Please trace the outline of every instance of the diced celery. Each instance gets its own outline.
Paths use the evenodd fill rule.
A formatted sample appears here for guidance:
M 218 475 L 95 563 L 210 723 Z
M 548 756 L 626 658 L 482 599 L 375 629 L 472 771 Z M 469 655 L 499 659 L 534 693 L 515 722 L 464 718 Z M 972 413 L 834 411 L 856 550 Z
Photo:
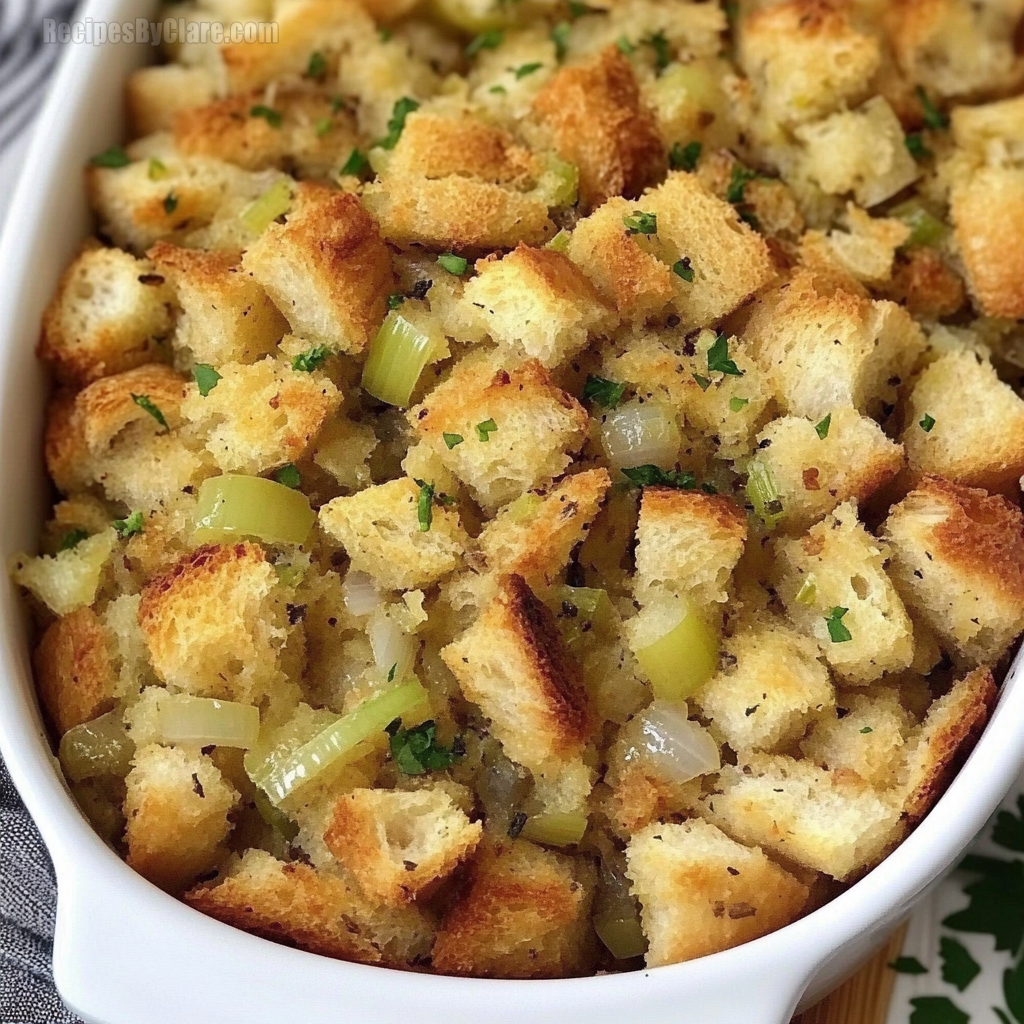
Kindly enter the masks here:
M 547 156 L 545 170 L 541 173 L 532 194 L 550 207 L 562 207 L 574 204 L 578 196 L 579 174 L 577 166 L 552 155 Z
M 575 651 L 588 635 L 599 633 L 610 624 L 616 615 L 606 592 L 600 589 L 564 586 L 552 587 L 549 596 L 545 598 L 555 612 L 564 639 L 570 651 Z
M 158 729 L 161 741 L 170 744 L 193 744 L 201 747 L 211 745 L 246 749 L 256 743 L 259 734 L 260 720 L 259 710 L 254 706 L 228 701 L 179 695 L 170 695 L 161 700 L 158 715 Z
M 509 519 L 516 524 L 522 524 L 530 520 L 543 504 L 543 500 L 539 495 L 527 492 L 521 495 L 508 506 L 507 513 Z
M 243 209 L 239 216 L 245 226 L 256 235 L 262 234 L 272 222 L 289 211 L 292 204 L 292 193 L 288 180 L 281 179 L 271 186 L 251 203 Z
M 417 681 L 376 693 L 350 713 L 340 717 L 286 757 L 270 759 L 251 767 L 247 763 L 247 770 L 254 784 L 265 792 L 273 805 L 278 806 L 289 796 L 314 779 L 330 766 L 343 762 L 359 752 L 362 744 L 383 732 L 386 726 L 396 719 L 407 716 L 427 700 L 427 693 Z
M 639 664 L 651 683 L 656 698 L 666 700 L 686 700 L 704 685 L 717 669 L 719 657 L 719 639 L 717 631 L 702 618 L 688 603 L 684 603 L 682 617 L 674 627 L 653 643 L 635 652 Z
M 804 580 L 795 598 L 798 603 L 809 606 L 814 605 L 817 594 L 816 580 L 813 574 L 809 574 Z
M 556 235 L 545 244 L 545 248 L 565 254 L 568 248 L 571 237 L 571 233 L 564 229 L 560 229 Z
M 540 844 L 552 846 L 567 846 L 579 843 L 586 831 L 588 823 L 586 815 L 577 813 L 551 812 L 529 817 L 522 828 L 521 837 Z
M 266 794 L 261 790 L 257 788 L 254 795 L 254 802 L 258 812 L 265 822 L 287 841 L 291 841 L 298 835 L 299 826 L 280 809 L 272 804 Z
M 300 492 L 268 479 L 238 474 L 225 474 L 204 480 L 200 487 L 196 512 L 194 539 L 197 543 L 226 542 L 246 536 L 255 537 L 269 544 L 303 544 L 316 519 L 307 498 Z
M 397 311 L 391 311 L 372 342 L 362 377 L 362 387 L 372 396 L 391 405 L 406 407 L 424 368 L 445 347 L 444 339 L 417 325 Z
M 746 494 L 757 515 L 764 523 L 768 530 L 773 530 L 784 517 L 785 513 L 778 489 L 769 467 L 755 458 L 748 466 L 748 479 L 746 487 Z
M 59 748 L 59 758 L 66 776 L 73 782 L 107 775 L 125 777 L 129 773 L 136 746 L 125 731 L 121 715 L 116 712 L 110 712 L 92 721 L 73 727 L 62 737 Z
M 647 943 L 639 920 L 634 916 L 624 918 L 613 913 L 594 916 L 593 923 L 596 934 L 616 959 L 628 959 L 644 955 L 647 949 Z
M 949 227 L 920 200 L 915 198 L 905 201 L 892 209 L 890 215 L 904 223 L 911 229 L 911 233 L 905 244 L 909 246 L 933 246 L 943 241 L 950 231 Z

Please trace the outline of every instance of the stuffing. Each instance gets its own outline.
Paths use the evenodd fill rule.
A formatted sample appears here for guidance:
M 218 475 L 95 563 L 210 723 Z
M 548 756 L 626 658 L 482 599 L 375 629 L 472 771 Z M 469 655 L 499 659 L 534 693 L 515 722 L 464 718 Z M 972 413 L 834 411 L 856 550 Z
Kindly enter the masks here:
M 338 800 L 324 838 L 328 847 L 373 902 L 399 906 L 420 896 L 428 887 L 451 874 L 462 860 L 471 855 L 480 839 L 482 828 L 479 822 L 472 822 L 441 787 L 406 792 L 357 789 Z
M 155 884 L 173 893 L 178 893 L 216 865 L 226 853 L 224 842 L 233 826 L 228 815 L 239 802 L 239 794 L 224 777 L 208 755 L 152 744 L 136 751 L 126 782 L 124 813 L 127 824 L 125 834 L 129 865 Z
M 65 272 L 44 315 L 38 354 L 53 370 L 60 383 L 80 386 L 143 364 L 165 360 L 167 350 L 162 347 L 174 331 L 171 313 L 172 292 L 151 262 L 140 260 L 118 249 L 86 247 Z
M 857 281 L 878 287 L 892 279 L 897 252 L 911 236 L 911 229 L 901 221 L 891 218 L 873 218 L 852 203 L 847 206 L 846 231 L 834 230 L 827 233 L 820 231 L 809 231 L 801 238 L 800 262 L 807 266 L 820 266 L 848 274 Z
M 590 908 L 592 889 L 582 864 L 524 841 L 504 842 L 489 847 L 474 861 L 467 889 L 449 908 L 439 928 L 432 956 L 433 967 L 442 974 L 503 978 L 537 978 L 575 976 L 589 972 L 592 954 Z
M 808 888 L 765 856 L 760 847 L 749 848 L 733 841 L 715 826 L 699 819 L 679 824 L 652 824 L 633 837 L 626 848 L 629 879 L 641 904 L 643 931 L 649 943 L 645 963 L 650 967 L 681 962 L 729 948 L 771 932 L 799 915 L 807 900 Z
M 9 570 L 15 584 L 25 588 L 54 614 L 60 616 L 68 615 L 93 604 L 105 575 L 116 541 L 116 535 L 112 529 L 105 529 L 99 533 L 82 540 L 71 548 L 58 552 L 53 556 L 44 555 L 33 557 L 23 554 L 14 556 L 10 561 Z
M 1003 498 L 934 477 L 927 477 L 890 511 L 881 531 L 892 553 L 889 572 L 908 607 L 962 658 L 972 663 L 996 663 L 1024 627 L 1024 519 L 1018 507 Z
M 126 98 L 129 121 L 135 138 L 171 129 L 178 113 L 208 104 L 216 97 L 216 76 L 208 69 L 201 66 L 188 67 L 176 64 L 143 66 L 131 72 L 126 83 Z
M 892 271 L 891 281 L 879 286 L 881 296 L 900 302 L 913 317 L 933 321 L 953 316 L 964 306 L 966 293 L 963 279 L 940 252 L 926 246 L 911 246 L 897 252 Z
M 471 542 L 461 524 L 459 513 L 409 477 L 366 488 L 351 496 L 337 498 L 322 507 L 319 514 L 320 525 L 327 536 L 344 548 L 353 569 L 372 575 L 383 589 L 410 590 L 435 584 L 458 568 Z

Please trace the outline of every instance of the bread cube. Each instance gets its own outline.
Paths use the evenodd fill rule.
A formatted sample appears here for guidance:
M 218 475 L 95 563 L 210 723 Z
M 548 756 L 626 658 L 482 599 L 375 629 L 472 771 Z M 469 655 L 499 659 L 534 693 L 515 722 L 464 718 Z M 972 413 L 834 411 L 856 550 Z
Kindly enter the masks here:
M 765 856 L 760 848 L 742 846 L 709 823 L 698 819 L 678 824 L 652 824 L 631 839 L 625 851 L 633 892 L 641 902 L 643 929 L 649 945 L 645 960 L 648 967 L 682 962 L 733 947 L 773 931 L 797 919 L 807 900 L 808 888 Z
M 573 859 L 542 849 L 526 841 L 503 841 L 482 851 L 473 866 L 468 889 L 449 908 L 438 931 L 432 957 L 433 968 L 441 974 L 520 979 L 577 976 L 591 972 L 594 946 L 589 912 L 593 887 Z
M 589 417 L 577 400 L 556 386 L 548 372 L 533 359 L 513 370 L 496 369 L 490 362 L 465 360 L 455 368 L 450 377 L 426 396 L 422 403 L 407 415 L 420 437 L 429 442 L 445 466 L 469 488 L 474 497 L 489 514 L 527 491 L 546 485 L 563 473 L 584 441 Z
M 802 737 L 809 726 L 826 714 L 834 706 L 835 696 L 827 668 L 821 663 L 817 643 L 780 622 L 757 623 L 725 641 L 724 667 L 694 697 L 716 738 L 738 751 L 774 751 L 787 748 Z
M 641 604 L 649 590 L 660 588 L 689 596 L 700 606 L 727 601 L 732 571 L 743 552 L 747 534 L 747 523 L 745 513 L 730 500 L 722 496 L 662 487 L 644 487 L 637 530 L 635 593 Z
M 877 287 L 891 281 L 898 249 L 906 243 L 911 234 L 910 228 L 900 220 L 885 217 L 873 218 L 850 202 L 847 207 L 845 226 L 848 230 L 809 231 L 802 237 L 800 245 L 800 260 L 805 266 L 831 268 L 840 273 L 846 273 L 857 281 Z
M 603 780 L 607 788 L 600 806 L 611 827 L 624 840 L 656 821 L 691 816 L 698 810 L 704 780 L 700 777 L 681 784 L 664 773 L 656 771 L 642 759 L 627 756 L 638 738 L 640 719 L 634 718 L 619 732 L 619 737 L 608 756 L 609 763 Z
M 127 864 L 153 883 L 174 894 L 192 884 L 198 876 L 212 869 L 225 853 L 224 842 L 233 825 L 228 816 L 238 803 L 239 795 L 207 755 L 152 743 L 136 751 L 132 769 L 127 776 L 124 812 L 127 823 L 125 838 L 128 849 Z
M 645 187 L 658 181 L 666 170 L 666 161 L 655 118 L 643 102 L 632 64 L 616 46 L 609 46 L 584 63 L 560 69 L 546 84 L 534 100 L 533 112 L 552 137 L 560 156 L 578 167 L 580 176 L 580 203 L 585 212 L 595 208 L 613 196 L 639 197 Z
M 451 874 L 462 860 L 472 855 L 480 839 L 482 825 L 471 821 L 442 788 L 433 787 L 411 792 L 357 789 L 339 798 L 324 838 L 328 847 L 373 902 L 399 906 L 417 898 L 429 886 Z
M 581 755 L 590 732 L 591 720 L 586 693 L 577 666 L 569 656 L 551 612 L 534 597 L 522 577 L 513 575 L 499 579 L 497 593 L 469 629 L 441 651 L 441 656 L 457 680 L 465 698 L 479 706 L 508 757 L 535 772 L 543 771 L 548 762 L 566 763 Z
M 505 257 L 477 261 L 477 275 L 467 282 L 461 303 L 468 320 L 473 320 L 501 346 L 535 359 L 548 368 L 558 366 L 585 347 L 590 337 L 607 335 L 617 324 L 618 318 L 608 302 L 596 290 L 584 273 L 565 255 L 549 249 L 534 249 L 521 245 Z
M 261 849 L 250 848 L 226 872 L 212 887 L 198 886 L 184 894 L 185 902 L 199 911 L 235 927 L 324 956 L 384 966 L 410 967 L 429 951 L 431 934 L 428 924 L 416 908 L 375 907 L 362 897 L 353 885 L 337 875 L 320 871 L 298 861 L 283 863 Z
M 910 609 L 924 620 L 960 657 L 975 664 L 997 662 L 1024 627 L 1024 519 L 1018 507 L 1000 496 L 989 496 L 983 491 L 959 486 L 937 477 L 925 477 L 919 486 L 892 508 L 882 532 L 892 551 L 890 575 Z
M 907 403 L 902 440 L 910 469 L 917 474 L 935 474 L 961 484 L 1019 495 L 1018 482 L 1024 470 L 1024 402 L 1009 385 L 1000 381 L 992 364 L 974 352 L 962 350 L 947 353 L 928 366 L 917 381 Z
M 758 846 L 803 867 L 821 871 L 840 881 L 852 880 L 877 864 L 905 835 L 900 803 L 877 791 L 851 771 L 823 769 L 811 763 L 779 755 L 753 754 L 741 765 L 724 767 L 717 784 L 720 791 L 706 798 L 704 816 L 740 843 Z
M 590 524 L 598 512 L 612 481 L 606 469 L 600 468 L 570 476 L 541 494 L 529 493 L 509 506 L 486 525 L 479 539 L 480 550 L 486 558 L 488 569 L 503 574 L 518 574 L 529 580 L 551 582 L 565 566 L 575 545 L 583 541 Z
M 33 557 L 23 554 L 14 555 L 9 564 L 9 570 L 14 583 L 27 589 L 55 615 L 64 616 L 93 604 L 102 582 L 107 576 L 107 569 L 115 544 L 116 536 L 113 530 L 107 529 L 80 542 L 72 549 L 61 551 L 53 556 L 44 555 Z
M 788 415 L 770 422 L 758 435 L 758 460 L 768 468 L 777 487 L 785 513 L 784 527 L 788 530 L 801 532 L 846 501 L 864 502 L 896 476 L 903 466 L 903 447 L 889 440 L 877 423 L 849 406 L 841 406 L 829 411 L 825 436 L 821 437 L 817 429 L 823 422 Z
M 136 138 L 171 129 L 179 112 L 202 106 L 211 102 L 216 94 L 216 75 L 205 67 L 171 63 L 137 68 L 129 74 L 126 85 L 126 99 L 132 138 Z
M 159 242 L 147 254 L 161 276 L 165 277 L 173 288 L 179 310 L 174 342 L 180 363 L 197 362 L 218 366 L 231 362 L 249 363 L 274 352 L 278 343 L 287 330 L 287 323 L 250 272 L 242 270 L 238 253 L 181 248 L 167 242 Z
M 887 545 L 870 535 L 858 521 L 855 506 L 846 502 L 800 539 L 781 541 L 777 548 L 780 576 L 777 588 L 792 622 L 804 633 L 815 638 L 832 669 L 850 685 L 867 685 L 886 673 L 900 671 L 910 666 L 915 648 L 911 621 L 899 595 L 883 569 L 890 553 Z
M 284 588 L 279 585 L 277 573 L 259 546 L 249 542 L 223 546 L 205 545 L 185 555 L 170 572 L 144 587 L 138 616 L 152 664 L 158 678 L 172 689 L 196 695 L 253 703 L 268 695 L 280 680 L 279 656 L 289 637 Z
M 879 287 L 883 297 L 890 298 L 904 306 L 912 316 L 920 320 L 935 321 L 953 316 L 964 306 L 966 295 L 964 280 L 940 252 L 930 247 L 912 246 L 897 253 L 890 282 Z
M 950 112 L 951 132 L 957 146 L 974 157 L 985 160 L 994 144 L 1001 142 L 1013 145 L 1024 141 L 1024 97 L 1018 96 L 1011 98 L 983 104 L 956 106 Z
M 146 363 L 163 361 L 166 351 L 160 346 L 174 331 L 171 313 L 172 292 L 149 262 L 137 260 L 122 250 L 94 247 L 85 249 L 63 274 L 56 293 L 45 312 L 38 352 L 40 358 L 51 366 L 59 382 L 78 386 Z
M 834 408 L 850 404 L 863 414 L 881 413 L 882 405 L 895 403 L 898 385 L 909 377 L 926 347 L 921 329 L 905 310 L 890 301 L 874 300 L 836 286 L 835 278 L 808 270 L 798 270 L 788 283 L 768 293 L 756 303 L 744 334 L 762 371 L 770 377 L 782 412 L 819 420 Z
M 326 534 L 345 549 L 355 570 L 371 574 L 384 589 L 409 590 L 432 585 L 459 567 L 471 542 L 460 522 L 458 511 L 430 499 L 429 530 L 423 530 L 419 507 L 422 488 L 412 479 L 402 478 L 364 489 L 351 496 L 337 498 L 321 507 L 319 515 L 320 524 Z

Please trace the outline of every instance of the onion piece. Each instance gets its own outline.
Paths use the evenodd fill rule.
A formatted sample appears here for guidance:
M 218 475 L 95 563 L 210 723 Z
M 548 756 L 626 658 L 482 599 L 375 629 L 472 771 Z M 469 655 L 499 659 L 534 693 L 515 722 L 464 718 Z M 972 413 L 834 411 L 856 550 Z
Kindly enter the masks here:
M 401 628 L 397 619 L 385 605 L 377 608 L 370 617 L 366 629 L 373 652 L 376 666 L 390 677 L 391 681 L 402 681 L 411 674 L 419 644 L 414 637 Z
M 306 497 L 300 492 L 268 479 L 240 474 L 226 474 L 206 479 L 200 486 L 196 511 L 194 539 L 197 543 L 232 541 L 244 536 L 255 537 L 269 544 L 302 544 L 307 538 L 316 518 Z
M 350 570 L 346 575 L 342 585 L 343 600 L 349 612 L 356 617 L 363 617 L 369 615 L 381 605 L 381 594 L 373 577 L 366 573 L 356 570 Z
M 180 695 L 168 695 L 160 700 L 157 721 L 159 741 L 170 744 L 191 744 L 203 747 L 211 745 L 246 749 L 254 745 L 258 738 L 260 726 L 259 710 L 255 706 L 229 701 Z
M 585 814 L 565 812 L 548 812 L 529 817 L 521 830 L 521 837 L 540 844 L 560 847 L 578 844 L 587 830 L 588 820 Z
M 627 756 L 628 760 L 636 759 L 644 761 L 659 774 L 676 784 L 684 784 L 699 776 L 719 771 L 722 767 L 719 746 L 708 731 L 697 722 L 688 719 L 686 703 L 678 704 L 663 700 L 655 700 L 638 718 L 639 726 L 631 733 L 632 746 Z
M 135 750 L 135 744 L 125 731 L 121 714 L 113 710 L 93 720 L 74 727 L 64 734 L 59 745 L 59 759 L 65 774 L 71 781 L 77 783 L 86 779 L 107 776 L 125 777 L 129 773 Z
M 601 426 L 601 442 L 610 465 L 618 469 L 650 464 L 665 468 L 670 467 L 676 462 L 682 439 L 672 409 L 664 403 L 653 401 L 632 401 L 606 413 Z

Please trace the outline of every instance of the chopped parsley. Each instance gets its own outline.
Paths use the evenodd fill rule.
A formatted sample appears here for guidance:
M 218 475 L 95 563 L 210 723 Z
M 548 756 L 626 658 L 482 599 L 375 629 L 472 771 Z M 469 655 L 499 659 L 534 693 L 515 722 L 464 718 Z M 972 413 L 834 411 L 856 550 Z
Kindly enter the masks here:
M 393 682 L 397 671 L 397 662 L 390 667 L 387 677 L 387 682 Z
M 57 552 L 72 550 L 80 543 L 88 538 L 90 535 L 88 531 L 81 528 L 75 528 L 65 533 L 62 537 L 58 545 Z
M 497 425 L 493 419 L 489 419 L 476 425 L 477 436 L 480 441 L 485 442 L 489 441 L 490 434 L 498 430 Z
M 632 214 L 623 215 L 623 222 L 628 235 L 641 234 L 648 236 L 657 234 L 657 219 L 656 214 L 638 211 Z
M 702 143 L 698 141 L 692 141 L 683 147 L 679 142 L 674 143 L 669 152 L 669 165 L 672 170 L 684 170 L 690 172 L 695 170 L 702 151 Z
M 465 755 L 465 746 L 460 737 L 456 736 L 449 748 L 437 742 L 435 721 L 429 720 L 411 729 L 402 728 L 401 719 L 395 719 L 385 730 L 390 738 L 391 753 L 400 771 L 408 775 L 419 775 L 430 771 L 448 769 Z
M 595 375 L 588 375 L 583 392 L 583 400 L 592 400 L 604 408 L 613 409 L 619 404 L 627 387 L 627 383 L 620 383 Z
M 729 407 L 732 412 L 737 413 L 739 412 L 749 404 L 749 399 L 736 397 L 734 397 L 729 400 Z
M 456 433 L 448 433 L 446 432 L 441 435 L 449 451 L 465 441 L 463 435 Z
M 864 726 L 860 731 L 861 735 L 869 734 L 873 732 L 873 728 L 869 726 Z
M 158 422 L 165 430 L 169 428 L 167 422 L 163 413 L 155 404 L 148 395 L 137 395 L 132 392 L 131 397 L 135 404 L 144 410 Z
M 291 489 L 298 490 L 301 486 L 302 481 L 300 472 L 293 463 L 288 463 L 278 469 L 274 476 L 275 481 Z
M 937 421 L 930 415 L 926 414 L 919 423 L 919 425 L 926 433 L 930 433 Z
M 931 150 L 926 146 L 920 133 L 907 133 L 904 138 L 904 144 L 909 153 L 917 160 L 927 159 L 933 155 Z
M 163 208 L 168 215 L 173 214 L 177 208 L 179 200 L 174 191 L 173 190 L 167 194 L 163 202 Z
M 468 266 L 468 260 L 449 251 L 440 255 L 437 259 L 437 263 L 444 269 L 455 276 L 460 276 L 466 273 Z
M 919 85 L 915 90 L 922 105 L 924 122 L 927 127 L 934 130 L 938 130 L 948 128 L 950 123 L 949 117 L 937 108 L 928 95 L 924 87 Z
M 897 973 L 912 975 L 919 975 L 928 973 L 928 969 L 915 957 L 899 957 L 888 964 L 889 968 Z
M 397 310 L 405 301 L 405 296 L 401 293 L 392 293 L 387 300 L 387 308 L 391 311 Z
M 317 120 L 315 124 L 315 132 L 318 138 L 322 138 L 330 132 L 333 126 L 333 121 L 329 118 L 325 117 Z
M 312 372 L 321 366 L 333 353 L 330 347 L 323 345 L 310 347 L 311 348 L 295 356 L 292 360 L 292 369 L 301 372 Z
M 319 51 L 314 51 L 310 56 L 306 71 L 306 77 L 313 79 L 319 79 L 323 78 L 327 70 L 327 62 L 323 53 Z
M 691 375 L 695 381 L 701 389 L 701 390 L 706 392 L 711 385 L 712 381 L 707 377 L 694 373 Z
M 738 368 L 735 362 L 729 357 L 728 340 L 724 333 L 719 333 L 707 353 L 707 363 L 709 372 L 720 372 L 727 375 L 736 376 L 741 376 L 745 373 Z
M 690 259 L 687 257 L 682 257 L 672 267 L 673 272 L 679 277 L 688 283 L 693 283 L 694 279 L 694 272 L 692 268 Z
M 491 29 L 482 32 L 473 38 L 469 44 L 465 47 L 465 56 L 472 57 L 484 49 L 495 49 L 502 43 L 504 36 L 503 30 L 495 29 Z
M 366 157 L 358 148 L 354 148 L 340 171 L 340 176 L 348 176 L 363 177 L 369 169 L 369 163 Z
M 123 520 L 114 520 L 111 524 L 117 534 L 118 538 L 124 540 L 136 534 L 143 532 L 144 526 L 144 513 L 140 510 L 136 510 Z
M 842 621 L 843 617 L 847 614 L 848 610 L 847 608 L 837 606 L 832 608 L 826 618 L 827 626 L 830 638 L 833 643 L 847 642 L 852 640 L 852 635 L 849 630 Z
M 616 42 L 617 47 L 621 53 L 628 56 L 634 52 L 635 48 L 626 35 L 621 35 Z
M 489 93 L 499 95 L 507 95 L 507 90 L 504 86 L 499 84 L 491 87 L 488 90 Z
M 589 13 L 590 8 L 579 0 L 568 0 L 568 6 L 571 18 L 575 20 Z
M 567 53 L 571 27 L 568 22 L 560 22 L 554 26 L 550 34 L 550 38 L 554 42 L 556 50 L 556 57 L 559 61 L 563 60 Z
M 530 62 L 509 70 L 514 70 L 514 74 L 517 81 L 522 79 L 532 74 L 544 66 L 542 62 Z
M 204 398 L 208 396 L 222 378 L 222 376 L 212 365 L 203 363 L 198 363 L 193 366 L 193 376 L 198 388 L 200 395 Z
M 685 490 L 695 489 L 696 479 L 693 473 L 679 470 L 665 471 L 653 464 L 647 464 L 636 467 L 622 469 L 623 475 L 635 486 L 643 487 L 650 486 L 661 486 Z
M 641 42 L 652 47 L 655 52 L 655 65 L 659 72 L 665 69 L 670 62 L 671 56 L 669 42 L 663 31 L 659 31 L 646 37 Z
M 745 167 L 738 163 L 733 166 L 730 180 L 727 190 L 726 198 L 729 203 L 735 205 L 745 202 L 745 190 L 748 183 L 758 177 L 758 172 Z
M 394 149 L 400 138 L 409 114 L 419 109 L 420 104 L 416 100 L 409 97 L 403 97 L 394 103 L 392 116 L 388 122 L 388 134 L 375 144 L 386 150 Z
M 831 419 L 831 412 L 825 418 L 815 425 L 815 430 L 819 439 L 823 440 L 827 438 L 829 434 Z
M 159 181 L 168 176 L 168 169 L 162 161 L 154 157 L 149 160 L 148 169 L 147 173 L 150 181 Z
M 434 485 L 418 481 L 420 488 L 417 506 L 417 515 L 420 532 L 429 532 L 432 522 L 432 506 L 435 493 Z
M 268 125 L 274 128 L 280 128 L 283 122 L 283 118 L 280 112 L 266 105 L 259 104 L 251 107 L 250 112 L 251 117 L 264 119 Z
M 132 162 L 125 150 L 122 146 L 115 145 L 100 153 L 93 156 L 90 161 L 93 166 L 110 169 L 116 169 L 125 167 Z

